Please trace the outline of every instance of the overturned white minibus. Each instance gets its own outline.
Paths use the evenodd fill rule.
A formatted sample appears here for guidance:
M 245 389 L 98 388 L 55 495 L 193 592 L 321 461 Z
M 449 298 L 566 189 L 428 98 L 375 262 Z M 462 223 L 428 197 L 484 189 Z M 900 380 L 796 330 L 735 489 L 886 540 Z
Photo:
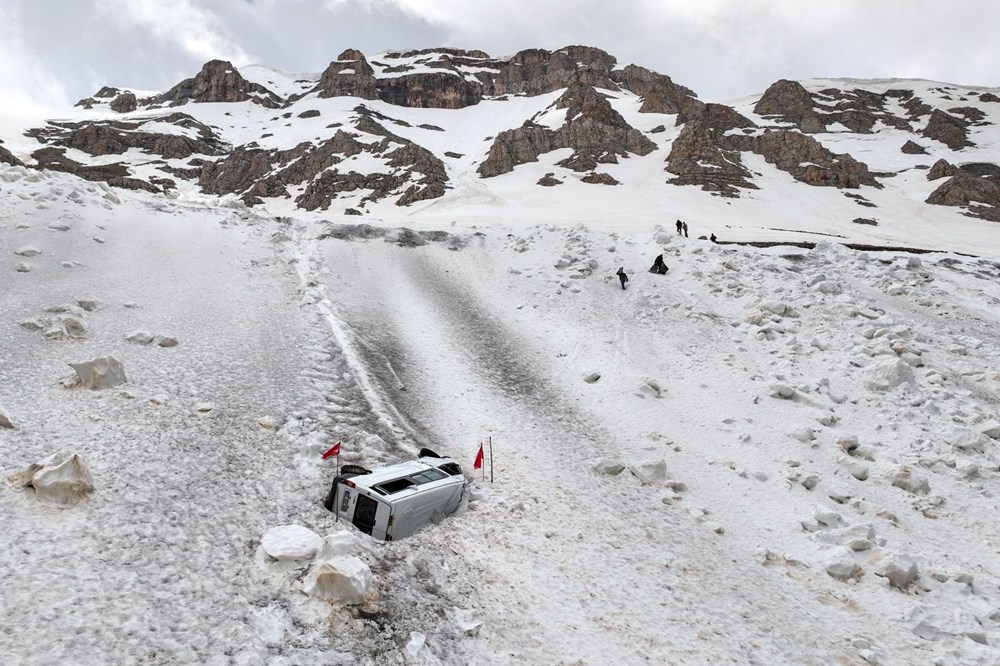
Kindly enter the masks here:
M 453 459 L 439 457 L 425 448 L 418 459 L 373 471 L 348 464 L 335 479 L 324 503 L 327 509 L 374 538 L 391 541 L 409 536 L 431 522 L 435 522 L 457 511 L 463 495 L 465 479 L 458 464 Z

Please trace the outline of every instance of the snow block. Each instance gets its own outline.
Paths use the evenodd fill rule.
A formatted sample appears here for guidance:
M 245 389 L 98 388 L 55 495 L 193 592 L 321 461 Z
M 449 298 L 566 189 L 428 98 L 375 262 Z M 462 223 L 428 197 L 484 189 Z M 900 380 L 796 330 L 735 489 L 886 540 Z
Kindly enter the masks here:
M 62 507 L 68 507 L 76 505 L 95 489 L 91 475 L 78 454 L 67 455 L 58 453 L 33 464 L 25 470 L 8 478 L 7 483 L 16 490 L 34 488 L 35 496 L 42 501 Z
M 982 433 L 987 436 L 993 439 L 1000 439 L 1000 422 L 991 422 L 986 426 L 982 429 Z
M 596 460 L 591 468 L 594 473 L 599 475 L 614 476 L 619 474 L 626 469 L 625 464 L 605 458 Z
M 372 583 L 373 576 L 369 567 L 357 557 L 347 555 L 333 557 L 320 562 L 311 569 L 303 584 L 304 591 L 311 597 L 346 605 L 358 605 L 363 603 Z
M 918 569 L 914 560 L 907 556 L 899 554 L 893 554 L 889 559 L 882 563 L 876 571 L 877 575 L 886 578 L 891 586 L 905 591 L 916 579 L 918 575 Z
M 912 366 L 897 358 L 873 363 L 864 369 L 864 386 L 870 390 L 883 391 L 889 390 L 904 383 L 911 384 L 915 383 Z
M 76 364 L 68 364 L 75 370 L 80 385 L 86 388 L 94 390 L 109 388 L 127 382 L 127 378 L 121 363 L 113 357 L 107 356 Z
M 944 436 L 945 441 L 957 449 L 963 451 L 973 451 L 981 453 L 992 444 L 991 440 L 986 434 L 967 428 L 955 426 L 950 428 Z
M 313 558 L 324 544 L 324 540 L 318 535 L 306 528 L 298 525 L 285 525 L 269 529 L 264 535 L 261 541 L 262 548 L 269 556 L 277 560 L 300 560 Z
M 861 567 L 855 562 L 853 552 L 849 548 L 843 547 L 839 547 L 832 550 L 830 554 L 824 561 L 824 568 L 828 575 L 839 580 L 846 580 L 857 576 L 861 571 Z
M 642 485 L 661 485 L 668 479 L 665 460 L 661 460 L 657 461 L 651 461 L 632 466 L 629 469 L 631 473 L 639 479 Z
M 912 467 L 904 465 L 891 476 L 891 485 L 902 489 L 913 494 L 920 495 L 927 495 L 930 491 L 929 481 L 924 477 L 919 476 L 915 474 Z
M 920 604 L 913 608 L 908 618 L 912 624 L 912 632 L 921 638 L 934 641 L 947 637 L 966 637 L 976 642 L 982 643 L 986 642 L 985 634 L 977 619 L 970 611 L 959 608 L 953 608 L 949 609 L 927 604 Z
M 326 536 L 323 540 L 323 545 L 318 554 L 318 559 L 327 559 L 338 556 L 348 555 L 357 544 L 357 540 L 355 536 L 349 532 L 341 531 Z

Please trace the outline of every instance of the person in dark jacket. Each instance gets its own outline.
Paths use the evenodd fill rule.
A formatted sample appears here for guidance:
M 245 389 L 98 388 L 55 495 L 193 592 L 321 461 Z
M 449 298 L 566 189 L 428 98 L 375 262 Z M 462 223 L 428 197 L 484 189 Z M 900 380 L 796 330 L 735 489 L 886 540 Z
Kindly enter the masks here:
M 717 243 L 717 238 L 713 232 L 710 236 L 710 241 L 713 243 Z
M 685 222 L 682 223 L 683 233 L 684 237 L 688 237 L 688 224 Z
M 621 284 L 623 291 L 626 287 L 626 284 L 628 280 L 628 277 L 624 271 L 624 267 L 620 267 L 617 272 L 618 277 L 620 278 Z
M 676 222 L 677 235 L 682 235 L 682 232 L 684 223 L 679 219 Z
M 661 254 L 656 257 L 656 258 L 649 272 L 657 274 L 666 274 L 669 269 L 665 264 L 663 259 L 663 255 Z

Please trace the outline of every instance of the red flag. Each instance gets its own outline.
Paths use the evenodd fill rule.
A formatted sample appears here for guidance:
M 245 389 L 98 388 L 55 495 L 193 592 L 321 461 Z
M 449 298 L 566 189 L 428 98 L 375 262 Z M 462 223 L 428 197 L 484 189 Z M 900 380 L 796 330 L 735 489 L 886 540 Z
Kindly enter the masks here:
M 337 442 L 334 446 L 324 453 L 322 455 L 322 459 L 327 459 L 335 456 L 339 457 L 341 449 L 341 443 Z
M 483 459 L 484 455 L 482 443 L 480 446 L 474 462 L 474 469 L 481 469 L 483 465 Z

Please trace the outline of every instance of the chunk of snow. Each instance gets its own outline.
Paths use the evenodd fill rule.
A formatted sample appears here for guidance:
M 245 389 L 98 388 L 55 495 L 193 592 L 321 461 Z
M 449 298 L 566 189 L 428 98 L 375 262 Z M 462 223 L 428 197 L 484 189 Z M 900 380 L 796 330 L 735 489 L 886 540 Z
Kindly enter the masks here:
M 415 658 L 425 644 L 426 638 L 424 634 L 415 631 L 411 631 L 411 637 L 405 648 L 408 655 Z
M 75 370 L 80 385 L 86 388 L 94 390 L 109 388 L 126 382 L 127 380 L 122 364 L 113 357 L 107 356 L 80 363 L 68 364 Z
M 338 531 L 323 538 L 323 545 L 318 554 L 319 559 L 324 559 L 332 557 L 350 554 L 357 544 L 357 538 L 349 532 L 345 531 Z
M 150 332 L 142 330 L 137 330 L 125 334 L 124 336 L 126 340 L 135 344 L 143 345 L 147 345 L 151 343 L 155 336 Z
M 369 567 L 357 557 L 346 555 L 328 558 L 314 565 L 309 572 L 303 584 L 304 591 L 312 597 L 346 605 L 358 605 L 363 603 L 374 578 Z
M 41 250 L 30 246 L 26 246 L 20 248 L 14 252 L 17 256 L 32 257 L 42 254 Z
M 846 547 L 838 547 L 833 549 L 824 561 L 824 568 L 828 575 L 839 580 L 846 580 L 855 577 L 861 572 L 861 568 L 854 559 L 853 551 Z
M 295 560 L 312 559 L 324 544 L 323 538 L 307 528 L 295 524 L 279 526 L 269 529 L 264 535 L 261 541 L 262 548 L 269 556 L 277 560 Z
M 899 358 L 875 362 L 864 369 L 864 386 L 872 390 L 885 391 L 905 383 L 914 384 L 914 376 L 912 367 Z
M 914 560 L 906 555 L 898 554 L 893 554 L 876 569 L 876 574 L 887 579 L 890 585 L 897 588 L 905 591 L 916 579 L 918 575 L 918 569 Z
M 590 383 L 594 383 L 598 381 L 601 377 L 600 373 L 595 371 L 585 374 L 583 378 L 585 382 Z
M 600 475 L 613 476 L 619 474 L 627 468 L 623 463 L 606 458 L 602 458 L 594 462 L 591 469 L 596 474 Z
M 992 443 L 987 435 L 968 428 L 955 426 L 950 428 L 944 436 L 945 441 L 957 449 L 964 451 L 973 451 L 981 453 Z
M 986 643 L 985 635 L 981 626 L 975 616 L 969 611 L 962 608 L 945 608 L 928 604 L 919 604 L 910 611 L 909 620 L 912 624 L 912 632 L 921 638 L 928 640 L 939 640 L 945 637 L 959 637 L 963 636 L 980 643 Z
M 31 266 L 25 262 L 21 262 L 15 267 L 16 272 L 26 273 L 31 271 Z
M 891 475 L 891 485 L 902 489 L 914 494 L 921 495 L 927 495 L 930 491 L 929 481 L 924 477 L 916 475 L 911 467 L 905 465 Z
M 634 465 L 629 468 L 630 472 L 639 479 L 643 485 L 662 485 L 668 478 L 665 459 L 657 461 L 649 461 Z
M 8 478 L 8 484 L 15 489 L 33 488 L 37 499 L 63 507 L 75 506 L 94 490 L 93 480 L 87 468 L 78 454 L 65 455 L 60 452 L 31 465 L 25 470 Z

